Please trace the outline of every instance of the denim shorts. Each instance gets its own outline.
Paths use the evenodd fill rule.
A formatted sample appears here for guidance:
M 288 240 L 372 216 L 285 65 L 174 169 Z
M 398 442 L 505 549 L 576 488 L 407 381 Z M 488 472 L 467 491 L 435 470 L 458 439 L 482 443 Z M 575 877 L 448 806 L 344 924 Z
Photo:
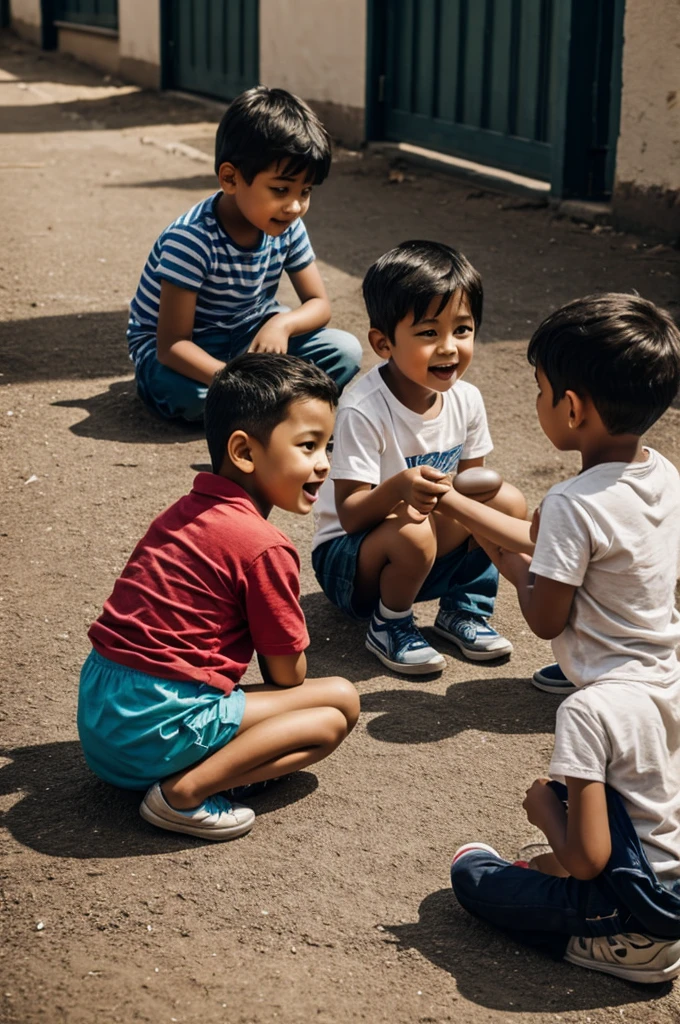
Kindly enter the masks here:
M 81 670 L 78 709 L 78 730 L 85 758 L 92 771 L 105 781 L 126 789 L 146 789 L 155 782 L 197 763 L 227 744 L 238 732 L 245 708 L 245 693 L 239 686 L 228 695 L 223 691 L 204 684 L 166 680 L 119 665 L 92 650 Z
M 344 534 L 318 545 L 312 552 L 312 564 L 318 582 L 327 598 L 342 611 L 356 621 L 366 621 L 371 614 L 360 614 L 356 606 L 355 593 L 355 579 L 360 546 L 370 531 L 366 530 L 350 534 Z M 415 600 L 419 602 L 443 598 L 452 591 L 464 565 L 473 561 L 482 561 L 481 574 L 488 572 L 488 558 L 479 548 L 470 553 L 467 540 L 450 552 L 435 561 Z M 493 572 L 494 593 L 497 585 L 497 575 Z

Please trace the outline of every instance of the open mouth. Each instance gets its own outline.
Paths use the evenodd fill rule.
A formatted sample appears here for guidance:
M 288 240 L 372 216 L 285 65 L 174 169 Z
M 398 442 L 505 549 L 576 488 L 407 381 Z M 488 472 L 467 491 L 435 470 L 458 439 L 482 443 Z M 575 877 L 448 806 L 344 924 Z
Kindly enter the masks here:
M 429 372 L 439 379 L 445 381 L 451 380 L 456 373 L 457 367 L 458 364 L 451 363 L 453 364 L 442 364 L 429 367 Z
M 309 501 L 313 503 L 318 500 L 318 493 L 322 483 L 320 482 L 313 482 L 304 484 L 302 489 Z

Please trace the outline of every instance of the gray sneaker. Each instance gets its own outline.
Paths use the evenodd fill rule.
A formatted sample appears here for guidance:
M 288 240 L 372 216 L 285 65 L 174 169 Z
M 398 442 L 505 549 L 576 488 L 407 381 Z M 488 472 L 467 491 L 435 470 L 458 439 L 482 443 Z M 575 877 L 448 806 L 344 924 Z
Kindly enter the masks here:
M 186 811 L 176 809 L 170 806 L 164 796 L 159 783 L 155 783 L 147 792 L 140 807 L 140 814 L 147 821 L 158 827 L 168 830 L 192 835 L 211 840 L 228 840 L 244 834 L 252 828 L 255 821 L 255 813 L 249 808 L 239 804 L 230 802 L 225 796 L 218 794 L 210 797 L 197 807 Z
M 616 935 L 592 938 L 575 936 L 570 938 L 564 959 L 574 964 L 590 969 L 614 975 L 623 979 L 644 984 L 658 983 L 671 980 L 680 974 L 680 940 L 668 941 L 658 940 L 646 935 L 631 933 L 624 933 Z
M 489 625 L 488 621 L 482 616 L 466 612 L 445 610 L 440 608 L 433 627 L 436 632 L 457 646 L 468 659 L 474 661 L 492 660 L 509 655 L 513 649 L 512 644 Z

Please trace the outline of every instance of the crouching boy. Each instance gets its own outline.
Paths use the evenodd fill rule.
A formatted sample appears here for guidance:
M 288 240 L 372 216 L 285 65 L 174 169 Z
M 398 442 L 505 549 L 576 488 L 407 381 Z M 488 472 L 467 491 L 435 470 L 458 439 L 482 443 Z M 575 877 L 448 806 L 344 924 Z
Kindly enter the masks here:
M 486 844 L 470 843 L 455 852 L 452 867 L 452 886 L 462 906 L 493 924 L 511 930 L 580 966 L 641 982 L 660 982 L 680 975 L 680 622 L 674 596 L 680 553 L 680 479 L 677 469 L 658 452 L 642 444 L 641 436 L 673 402 L 680 383 L 680 334 L 669 315 L 638 296 L 607 294 L 577 300 L 550 316 L 537 330 L 527 350 L 538 383 L 537 416 L 544 433 L 557 449 L 581 454 L 582 472 L 550 489 L 532 526 L 533 557 L 489 544 L 483 536 L 491 519 L 498 545 L 500 516 L 483 511 L 485 523 L 473 524 L 481 506 L 453 494 L 452 499 L 505 577 L 516 587 L 522 613 L 534 633 L 552 641 L 554 655 L 578 689 L 558 708 L 550 780 L 538 778 L 527 791 L 524 806 L 529 821 L 542 830 L 553 850 L 523 867 L 505 860 Z
M 449 516 L 441 514 L 454 472 L 481 465 L 492 448 L 482 396 L 475 386 L 462 379 L 471 362 L 475 338 L 481 322 L 483 297 L 481 277 L 464 256 L 445 244 L 409 240 L 382 256 L 368 271 L 362 288 L 370 321 L 369 341 L 383 363 L 369 371 L 341 400 L 334 440 L 332 478 L 322 490 L 312 558 L 317 578 L 328 598 L 351 617 L 370 619 L 365 646 L 387 667 L 410 676 L 442 671 L 446 659 L 427 642 L 414 623 L 413 602 L 441 598 L 434 630 L 474 662 L 508 656 L 513 646 L 489 625 L 498 585 L 498 572 L 484 551 L 470 542 L 469 530 Z M 522 518 L 527 512 L 522 494 L 506 482 L 490 504 L 499 510 Z
M 356 723 L 360 704 L 354 687 L 344 678 L 306 679 L 306 650 L 309 640 L 299 600 L 299 558 L 289 539 L 266 519 L 274 506 L 306 516 L 329 469 L 326 450 L 333 426 L 338 387 L 323 371 L 290 355 L 248 354 L 236 359 L 216 376 L 207 396 L 205 420 L 213 472 L 197 475 L 192 491 L 160 515 L 138 544 L 89 634 L 93 647 L 81 673 L 78 726 L 85 757 L 97 776 L 120 787 L 148 790 L 140 808 L 143 818 L 162 828 L 218 840 L 235 837 L 251 829 L 256 815 L 229 797 L 251 796 L 264 783 L 324 759 L 342 742 Z M 256 650 L 265 684 L 247 692 L 238 684 Z

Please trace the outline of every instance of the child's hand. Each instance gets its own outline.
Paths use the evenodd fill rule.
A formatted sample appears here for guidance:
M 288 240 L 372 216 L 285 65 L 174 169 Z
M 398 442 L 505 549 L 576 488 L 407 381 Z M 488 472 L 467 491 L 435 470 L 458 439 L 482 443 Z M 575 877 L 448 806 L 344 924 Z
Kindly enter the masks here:
M 565 814 L 564 806 L 559 799 L 553 789 L 548 786 L 550 780 L 546 778 L 536 779 L 527 791 L 523 805 L 530 823 L 536 826 L 547 836 L 556 821 L 562 819 Z
M 248 352 L 267 352 L 284 354 L 288 351 L 289 334 L 287 329 L 277 316 L 273 316 L 263 325 L 252 340 Z
M 518 589 L 529 584 L 529 569 L 533 556 L 523 553 L 511 552 L 488 540 L 482 536 L 474 534 L 475 538 L 504 578 Z
M 433 511 L 442 495 L 451 490 L 451 477 L 428 465 L 422 465 L 400 472 L 400 496 L 405 503 L 411 506 L 423 515 L 427 515 Z

